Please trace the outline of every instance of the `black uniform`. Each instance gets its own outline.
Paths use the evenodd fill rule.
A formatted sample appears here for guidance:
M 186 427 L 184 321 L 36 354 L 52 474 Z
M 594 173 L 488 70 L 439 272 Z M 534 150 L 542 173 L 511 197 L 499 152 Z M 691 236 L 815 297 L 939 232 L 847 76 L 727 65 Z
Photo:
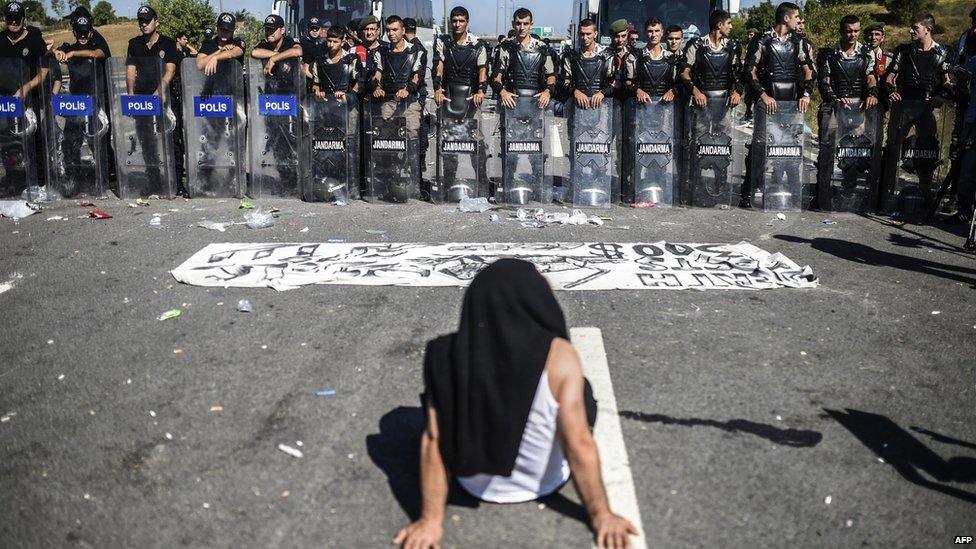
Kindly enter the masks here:
M 297 170 L 299 156 L 295 146 L 295 141 L 299 131 L 300 119 L 292 116 L 270 116 L 265 119 L 266 140 L 263 146 L 263 154 L 270 152 L 274 160 L 280 177 L 276 183 L 278 188 L 265 190 L 276 196 L 300 196 L 300 188 Z M 300 97 L 301 91 L 295 87 L 295 71 L 301 71 L 301 60 L 297 58 L 290 58 L 275 64 L 270 75 L 253 75 L 249 77 L 263 79 L 264 86 L 258 93 Z M 292 49 L 297 43 L 292 37 L 284 35 L 278 47 L 266 40 L 258 43 L 254 48 L 282 52 Z M 260 146 L 252 143 L 251 147 Z
M 202 166 L 213 164 L 215 155 L 225 137 L 231 135 L 231 130 L 237 122 L 236 117 L 237 101 L 243 100 L 243 97 L 235 97 L 235 112 L 225 118 L 198 118 L 195 123 L 203 125 L 203 137 L 207 138 L 201 145 L 202 158 L 192 159 Z M 202 97 L 217 96 L 235 96 L 235 88 L 239 78 L 233 69 L 235 64 L 243 67 L 243 54 L 235 59 L 219 61 L 213 75 L 205 76 L 201 93 Z M 203 43 L 198 51 L 198 55 L 211 55 L 217 53 L 220 47 L 231 45 L 241 48 L 242 52 L 246 50 L 244 41 L 236 37 L 224 42 L 218 38 Z M 206 178 L 214 178 L 225 177 L 221 168 L 207 171 L 201 171 L 201 175 Z M 206 181 L 194 182 L 205 193 L 220 186 L 221 182 L 212 180 L 212 185 L 205 185 Z
M 886 97 L 896 90 L 902 101 L 892 101 L 884 159 L 882 208 L 887 211 L 900 211 L 910 213 L 923 207 L 931 199 L 933 175 L 938 163 L 939 150 L 938 131 L 933 99 L 939 94 L 951 92 L 951 78 L 950 52 L 940 44 L 934 42 L 929 50 L 923 51 L 910 44 L 899 45 L 894 51 L 888 72 L 896 75 L 894 86 L 884 84 Z M 904 154 L 905 158 L 901 166 L 905 172 L 914 173 L 919 181 L 917 186 L 899 177 L 899 161 Z M 909 139 L 908 133 L 914 127 L 915 135 Z M 946 79 L 950 80 L 950 86 L 944 86 Z
M 23 151 L 21 137 L 11 132 L 20 132 L 21 128 L 14 128 L 11 123 L 14 119 L 0 119 L 0 153 L 6 166 L 6 173 L 0 183 L 0 196 L 10 196 L 19 195 L 28 185 L 28 167 L 22 160 L 27 154 Z M 26 66 L 26 80 L 32 79 L 37 75 L 39 64 L 46 56 L 46 45 L 40 30 L 32 26 L 25 26 L 24 36 L 15 43 L 11 43 L 11 34 L 9 30 L 0 31 L 0 58 L 23 59 Z M 44 185 L 44 157 L 43 136 L 39 127 L 34 137 L 34 169 L 37 185 Z M 0 75 L 0 90 L 3 95 L 13 95 L 16 90 L 26 82 L 16 81 L 12 74 Z M 39 87 L 35 87 L 25 101 L 25 105 L 29 105 L 39 125 L 41 121 L 40 113 L 41 99 Z
M 817 81 L 822 101 L 818 114 L 819 138 L 817 203 L 821 209 L 827 210 L 872 207 L 866 202 L 846 204 L 846 199 L 842 202 L 834 198 L 854 198 L 853 193 L 871 168 L 876 137 L 875 127 L 861 129 L 869 136 L 851 135 L 836 135 L 838 129 L 832 120 L 842 120 L 850 113 L 858 115 L 863 111 L 863 103 L 869 96 L 877 97 L 877 85 L 868 87 L 868 77 L 874 73 L 874 54 L 857 44 L 852 55 L 846 54 L 840 44 L 833 47 L 820 49 L 817 58 L 818 76 Z M 831 185 L 835 164 L 836 147 L 838 140 L 844 149 L 852 151 L 869 148 L 873 153 L 867 157 L 847 157 L 837 160 L 844 177 L 841 188 L 843 197 L 832 190 Z M 845 106 L 846 101 L 858 101 L 856 105 L 849 107 Z
M 732 156 L 711 152 L 726 149 L 731 153 L 733 129 L 728 125 L 728 103 L 733 92 L 742 95 L 742 86 L 739 78 L 741 71 L 741 46 L 737 40 L 722 38 L 717 48 L 713 48 L 709 37 L 705 36 L 689 42 L 680 69 L 682 73 L 688 68 L 691 86 L 698 89 L 707 99 L 706 107 L 702 109 L 693 104 L 689 104 L 690 113 L 687 157 L 688 171 L 687 185 L 682 185 L 682 202 L 696 206 L 709 207 L 730 202 L 729 192 L 733 190 L 728 179 Z
M 134 94 L 151 95 L 157 93 L 163 76 L 157 64 L 147 60 L 152 59 L 162 59 L 162 70 L 165 71 L 167 65 L 171 63 L 176 66 L 179 74 L 179 64 L 182 59 L 175 41 L 169 37 L 160 34 L 155 43 L 150 48 L 143 36 L 133 37 L 128 43 L 126 65 L 136 67 Z M 182 179 L 184 163 L 184 154 L 182 124 L 182 104 L 177 82 L 175 78 L 166 92 L 170 94 L 172 110 L 176 118 L 176 127 L 173 132 L 175 173 L 178 179 Z M 156 147 L 157 121 L 154 117 L 136 117 L 134 120 L 137 137 L 141 143 L 145 156 L 147 166 L 157 166 L 159 162 L 159 152 Z M 151 167 L 148 179 L 152 181 L 160 181 L 159 169 Z M 164 189 L 146 189 L 149 194 L 160 194 Z
M 432 81 L 434 88 L 443 90 L 446 97 L 440 109 L 440 121 L 441 125 L 454 123 L 458 120 L 473 118 L 476 108 L 469 98 L 478 91 L 484 92 L 487 88 L 487 80 L 482 81 L 480 76 L 482 68 L 487 71 L 488 53 L 484 44 L 469 34 L 465 44 L 458 44 L 451 35 L 441 35 L 437 40 L 434 50 L 434 62 L 432 68 Z M 440 156 L 443 163 L 442 176 L 445 181 L 454 180 L 458 166 L 458 157 L 452 153 Z M 475 155 L 479 159 L 474 167 L 479 182 L 488 182 L 482 155 Z M 473 189 L 466 191 L 469 196 L 486 194 Z M 438 77 L 436 73 L 439 65 L 443 67 L 442 76 Z M 478 150 L 483 151 L 484 145 L 483 141 L 477 144 Z M 448 199 L 455 199 L 448 188 Z

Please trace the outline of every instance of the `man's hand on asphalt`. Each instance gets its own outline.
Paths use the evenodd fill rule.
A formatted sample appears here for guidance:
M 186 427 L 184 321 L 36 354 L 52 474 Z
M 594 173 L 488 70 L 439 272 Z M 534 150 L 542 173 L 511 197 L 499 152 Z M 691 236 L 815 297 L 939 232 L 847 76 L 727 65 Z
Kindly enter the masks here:
M 393 539 L 392 543 L 406 549 L 440 549 L 443 532 L 441 522 L 421 518 L 421 519 L 401 529 Z
M 597 547 L 601 549 L 628 549 L 631 547 L 628 535 L 635 535 L 639 533 L 634 525 L 627 519 L 618 515 L 609 512 L 593 517 L 592 524 L 595 535 Z

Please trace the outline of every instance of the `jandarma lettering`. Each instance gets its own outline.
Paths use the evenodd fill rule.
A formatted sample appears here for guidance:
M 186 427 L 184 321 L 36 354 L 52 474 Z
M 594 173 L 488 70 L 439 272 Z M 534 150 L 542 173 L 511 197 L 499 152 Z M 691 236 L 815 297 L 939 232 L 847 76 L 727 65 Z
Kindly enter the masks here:
M 671 143 L 639 143 L 638 148 L 638 154 L 644 155 L 657 154 L 661 154 L 666 155 L 671 154 Z
M 315 140 L 313 146 L 316 151 L 343 151 L 345 148 L 345 142 L 342 140 Z
M 802 156 L 802 148 L 799 146 L 772 146 L 767 149 L 767 155 L 770 157 L 798 157 Z
M 902 158 L 909 159 L 914 159 L 937 160 L 939 155 L 939 151 L 934 149 L 907 149 Z
M 609 154 L 610 148 L 608 143 L 591 143 L 584 142 L 576 144 L 576 154 L 600 154 L 605 155 Z
M 842 147 L 837 150 L 837 158 L 870 158 L 872 154 L 872 149 L 868 147 Z
M 726 145 L 708 145 L 698 144 L 697 154 L 699 157 L 712 156 L 720 156 L 724 157 L 731 156 L 732 150 L 730 146 Z
M 474 153 L 476 149 L 476 143 L 473 141 L 444 141 L 441 148 L 442 152 L 449 153 Z
M 373 141 L 372 149 L 375 151 L 406 151 L 406 141 L 404 140 L 380 139 Z
M 541 142 L 535 141 L 529 142 L 509 142 L 507 145 L 507 152 L 518 153 L 537 153 L 541 152 Z

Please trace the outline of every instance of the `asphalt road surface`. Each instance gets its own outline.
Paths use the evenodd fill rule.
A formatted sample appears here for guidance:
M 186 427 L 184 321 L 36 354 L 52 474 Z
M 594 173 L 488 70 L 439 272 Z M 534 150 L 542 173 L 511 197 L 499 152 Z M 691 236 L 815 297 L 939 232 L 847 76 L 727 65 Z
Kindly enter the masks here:
M 961 251 L 961 230 L 896 223 L 890 220 L 849 215 L 789 214 L 783 222 L 759 211 L 637 210 L 614 208 L 606 227 L 550 227 L 536 230 L 428 204 L 334 206 L 283 200 L 255 201 L 282 210 L 275 227 L 253 231 L 239 224 L 222 233 L 193 226 L 198 220 L 242 221 L 236 200 L 177 200 L 132 209 L 117 200 L 97 202 L 114 219 L 79 218 L 86 210 L 70 200 L 18 222 L 0 218 L 0 547 L 384 547 L 418 509 L 418 457 L 422 352 L 427 339 L 456 327 L 463 289 L 315 285 L 295 290 L 201 288 L 178 284 L 168 272 L 209 242 L 456 241 L 750 242 L 812 267 L 822 285 L 810 290 L 559 292 L 570 326 L 600 328 L 645 532 L 650 547 L 942 547 L 960 535 L 976 536 L 976 259 Z M 478 503 L 454 490 L 445 521 L 445 547 L 589 547 L 592 541 L 575 490 L 569 486 L 541 503 L 505 506 Z M 280 442 L 301 449 L 305 457 L 294 458 L 275 448 Z M 157 315 L 181 307 L 182 317 L 160 322 Z M 236 302 L 247 298 L 254 312 L 237 312 Z M 159 228 L 147 225 L 152 212 L 164 214 Z

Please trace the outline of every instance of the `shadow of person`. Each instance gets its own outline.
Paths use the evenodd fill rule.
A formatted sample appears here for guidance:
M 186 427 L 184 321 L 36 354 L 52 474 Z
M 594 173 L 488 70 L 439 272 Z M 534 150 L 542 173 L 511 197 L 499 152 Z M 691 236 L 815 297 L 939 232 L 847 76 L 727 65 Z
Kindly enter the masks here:
M 955 457 L 944 459 L 889 418 L 876 414 L 851 409 L 839 410 L 824 409 L 826 414 L 852 433 L 859 441 L 890 465 L 905 479 L 914 484 L 972 503 L 976 503 L 976 493 L 957 488 L 946 483 L 976 483 L 976 457 Z M 936 480 L 930 480 L 924 476 L 922 472 Z
M 818 238 L 810 239 L 789 235 L 775 235 L 775 238 L 786 242 L 810 244 L 813 249 L 850 261 L 867 265 L 895 268 L 940 277 L 945 279 L 968 284 L 976 289 L 976 269 L 931 261 L 883 251 L 860 243 L 830 238 Z
M 384 414 L 379 422 L 379 433 L 368 435 L 366 439 L 367 452 L 372 462 L 386 474 L 390 489 L 404 513 L 413 521 L 419 519 L 421 507 L 421 496 L 419 470 L 420 464 L 420 438 L 426 426 L 426 418 L 421 407 L 400 406 Z M 565 516 L 579 521 L 589 526 L 589 520 L 585 507 L 557 492 L 538 500 L 552 510 Z M 466 492 L 456 481 L 451 479 L 447 505 L 478 509 L 481 502 Z

